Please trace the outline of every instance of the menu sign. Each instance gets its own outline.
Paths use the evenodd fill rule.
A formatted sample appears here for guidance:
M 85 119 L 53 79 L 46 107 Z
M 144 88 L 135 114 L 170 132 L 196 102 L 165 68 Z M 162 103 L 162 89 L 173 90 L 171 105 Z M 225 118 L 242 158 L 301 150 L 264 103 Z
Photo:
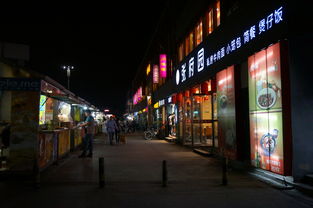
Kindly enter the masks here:
M 284 174 L 283 159 L 283 151 L 282 102 L 281 93 L 282 95 L 281 82 L 280 53 L 280 46 L 278 42 L 277 44 L 271 46 L 249 57 L 248 61 L 249 73 L 249 100 L 250 122 L 250 133 L 251 155 L 251 161 L 254 166 L 280 174 Z

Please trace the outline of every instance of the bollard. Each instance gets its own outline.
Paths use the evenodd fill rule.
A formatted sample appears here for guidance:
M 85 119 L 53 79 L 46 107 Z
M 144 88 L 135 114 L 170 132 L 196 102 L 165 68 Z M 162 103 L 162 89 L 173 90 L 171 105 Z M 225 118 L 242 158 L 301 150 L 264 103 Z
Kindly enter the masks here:
M 162 186 L 165 187 L 167 186 L 168 179 L 167 174 L 167 164 L 166 160 L 163 160 L 162 165 Z
M 99 159 L 99 187 L 102 188 L 103 188 L 105 184 L 104 175 L 104 159 L 105 158 L 101 157 Z
M 225 186 L 228 184 L 227 173 L 227 158 L 224 156 L 222 160 L 222 185 L 226 185 Z
M 34 162 L 34 167 L 33 171 L 34 175 L 34 187 L 35 189 L 39 189 L 40 187 L 40 172 L 39 167 L 37 161 L 37 159 L 35 159 Z

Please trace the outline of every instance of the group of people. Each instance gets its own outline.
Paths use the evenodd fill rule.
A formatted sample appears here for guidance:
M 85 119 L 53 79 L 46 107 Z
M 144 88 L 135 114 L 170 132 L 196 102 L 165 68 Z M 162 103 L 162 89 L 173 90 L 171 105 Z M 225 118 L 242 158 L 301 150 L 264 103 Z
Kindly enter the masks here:
M 115 144 L 119 144 L 120 140 L 120 133 L 123 132 L 127 133 L 132 132 L 134 132 L 135 128 L 135 123 L 126 121 L 124 122 L 115 117 L 111 116 L 109 119 L 104 121 L 104 133 L 107 133 L 109 140 L 110 145 L 113 145 L 114 137 L 115 139 Z M 92 115 L 90 110 L 86 110 L 85 113 L 86 118 L 85 122 L 81 123 L 74 128 L 83 127 L 86 129 L 86 133 L 84 138 L 83 141 L 83 151 L 81 155 L 79 156 L 80 158 L 87 157 L 92 157 L 93 151 L 93 141 L 95 129 L 95 121 Z

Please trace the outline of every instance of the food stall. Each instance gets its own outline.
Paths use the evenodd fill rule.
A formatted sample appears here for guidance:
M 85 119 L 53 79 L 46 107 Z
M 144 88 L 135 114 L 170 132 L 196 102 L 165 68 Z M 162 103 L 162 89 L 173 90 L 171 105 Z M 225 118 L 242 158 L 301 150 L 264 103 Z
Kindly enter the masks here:
M 67 154 L 70 150 L 72 146 L 77 147 L 82 143 L 82 138 L 84 135 L 82 128 L 78 128 L 72 133 L 71 128 L 75 125 L 83 120 L 83 111 L 81 106 L 91 107 L 89 103 L 73 94 L 58 83 L 50 78 L 30 71 L 19 68 L 15 68 L 4 63 L 0 63 L 0 122 L 8 126 L 9 141 L 7 145 L 3 144 L 2 134 L 1 137 L 1 164 L 0 171 L 6 171 L 10 173 L 29 173 L 33 172 L 35 166 L 41 171 L 51 164 Z M 76 108 L 73 104 L 80 105 L 75 117 L 72 114 L 72 109 Z M 74 135 L 74 140 L 71 140 L 71 135 Z M 1 127 L 2 132 L 5 126 Z

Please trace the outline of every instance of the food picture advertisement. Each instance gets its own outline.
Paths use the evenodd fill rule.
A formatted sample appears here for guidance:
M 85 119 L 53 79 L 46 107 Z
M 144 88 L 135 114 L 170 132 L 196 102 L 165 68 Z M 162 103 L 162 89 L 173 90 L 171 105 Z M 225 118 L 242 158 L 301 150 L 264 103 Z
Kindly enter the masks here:
M 219 123 L 218 127 L 219 143 L 224 144 L 225 150 L 225 154 L 232 158 L 236 158 L 236 136 L 235 103 L 234 66 L 231 66 L 226 69 L 216 74 L 217 84 L 217 97 L 218 113 Z
M 252 165 L 267 170 L 280 174 L 284 174 L 283 159 L 283 143 L 282 112 L 281 83 L 280 52 L 279 43 L 277 43 L 249 57 L 248 61 L 249 75 L 249 99 L 250 121 L 250 133 L 251 157 Z

